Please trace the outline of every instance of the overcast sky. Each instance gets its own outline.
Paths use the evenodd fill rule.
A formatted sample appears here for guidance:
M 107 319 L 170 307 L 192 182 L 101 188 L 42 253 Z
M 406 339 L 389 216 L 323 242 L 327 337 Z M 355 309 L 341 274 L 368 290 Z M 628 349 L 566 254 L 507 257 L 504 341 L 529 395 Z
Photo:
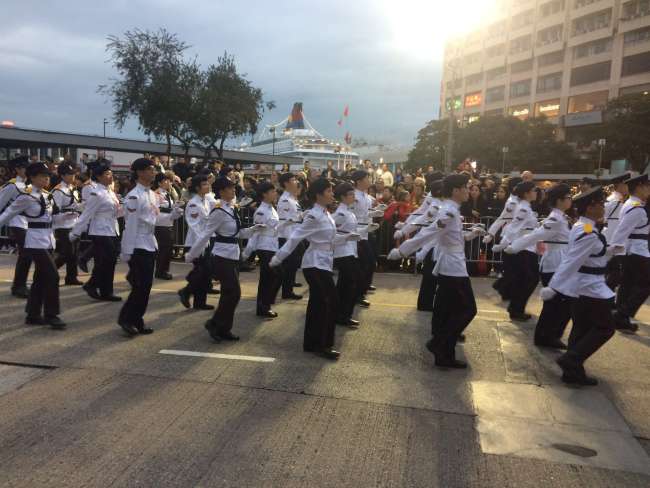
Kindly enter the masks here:
M 154 29 L 162 27 L 176 33 L 191 46 L 187 54 L 196 55 L 203 66 L 214 63 L 225 50 L 235 55 L 239 69 L 264 91 L 265 98 L 276 102 L 277 108 L 264 118 L 264 123 L 279 121 L 289 114 L 294 101 L 303 101 L 305 115 L 318 130 L 330 137 L 342 137 L 336 124 L 346 104 L 350 106 L 348 127 L 352 135 L 374 140 L 411 144 L 419 128 L 437 115 L 440 71 L 439 47 L 413 50 L 399 42 L 400 30 L 409 26 L 397 23 L 382 0 L 273 1 L 175 0 L 39 0 L 2 0 L 2 26 L 0 30 L 0 119 L 14 120 L 17 126 L 100 134 L 104 117 L 111 117 L 111 106 L 96 90 L 98 85 L 106 82 L 113 73 L 105 52 L 106 36 L 135 28 Z M 127 137 L 141 137 L 132 123 L 121 135 Z M 119 135 L 115 129 L 109 127 L 109 135 Z M 431 18 L 432 29 L 437 22 Z

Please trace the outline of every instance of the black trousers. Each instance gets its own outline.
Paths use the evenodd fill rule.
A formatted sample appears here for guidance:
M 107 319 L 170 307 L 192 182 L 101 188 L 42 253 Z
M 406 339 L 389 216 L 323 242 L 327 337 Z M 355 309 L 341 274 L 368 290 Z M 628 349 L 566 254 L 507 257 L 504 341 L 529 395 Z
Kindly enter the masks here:
M 173 227 L 155 226 L 155 235 L 158 245 L 158 252 L 156 260 L 155 273 L 157 275 L 168 273 L 170 268 L 170 263 L 172 258 L 174 238 L 173 231 Z
M 623 268 L 625 256 L 615 256 L 610 259 L 607 265 L 606 283 L 611 290 L 614 291 L 622 284 L 623 278 Z
M 55 240 L 56 238 L 55 262 L 57 269 L 62 267 L 65 263 L 66 267 L 66 274 L 65 278 L 66 282 L 70 280 L 75 280 L 78 275 L 78 270 L 77 266 L 79 243 L 78 241 L 72 242 L 69 240 L 70 229 L 59 228 L 54 230 Z
M 113 295 L 113 287 L 115 267 L 120 247 L 118 238 L 113 236 L 99 236 L 94 235 L 90 236 L 92 241 L 94 265 L 90 278 L 85 285 L 90 288 L 94 288 L 98 289 L 101 296 L 108 296 Z
M 156 252 L 149 251 L 142 249 L 135 249 L 128 264 L 129 268 L 126 279 L 131 286 L 131 290 L 127 299 L 124 303 L 120 311 L 119 318 L 119 322 L 136 326 L 137 327 L 144 326 L 143 318 L 147 308 L 153 281 L 156 256 Z
M 516 256 L 502 252 L 502 274 L 500 278 L 496 280 L 493 286 L 501 295 L 504 299 L 509 300 L 511 299 L 514 278 L 516 274 Z
M 82 239 L 86 238 L 91 240 L 91 242 L 87 243 L 85 247 L 80 251 L 78 258 L 80 262 L 86 261 L 86 262 L 93 258 L 94 254 L 94 247 L 92 241 L 92 239 L 89 235 L 84 233 L 82 236 Z
M 433 311 L 433 306 L 437 283 L 436 277 L 432 274 L 435 264 L 433 260 L 433 248 L 426 255 L 424 259 L 421 271 L 422 275 L 420 287 L 418 295 L 417 306 L 417 310 L 424 311 Z
M 8 227 L 9 236 L 16 246 L 17 252 L 17 259 L 12 287 L 12 291 L 17 289 L 26 288 L 27 279 L 29 274 L 29 270 L 32 262 L 31 253 L 26 253 L 24 248 L 26 233 L 26 229 L 15 227 Z
M 446 359 L 455 359 L 455 348 L 458 337 L 475 317 L 477 310 L 475 299 L 469 277 L 454 277 L 439 275 L 437 279 L 438 287 L 435 297 L 434 312 L 432 320 L 433 343 L 434 349 Z
M 303 273 L 309 285 L 309 298 L 306 311 L 305 327 L 303 345 L 305 351 L 320 351 L 334 347 L 335 323 L 338 311 L 338 294 L 333 278 L 333 273 L 316 268 L 304 268 Z
M 650 259 L 639 255 L 631 254 L 624 257 L 623 272 L 623 278 L 622 283 L 619 289 L 619 295 L 617 301 L 617 313 L 624 317 L 630 318 L 635 316 L 641 306 L 650 295 Z
M 573 327 L 569 338 L 567 355 L 581 365 L 613 336 L 615 332 L 615 327 L 611 312 L 611 306 L 609 300 L 581 296 L 573 301 L 571 314 L 572 312 Z
M 337 318 L 343 320 L 352 318 L 354 309 L 359 293 L 361 270 L 359 259 L 354 256 L 346 256 L 344 257 L 335 258 L 334 262 L 339 272 L 336 286 L 338 295 L 339 305 Z
M 508 308 L 508 312 L 512 313 L 521 314 L 525 313 L 525 308 L 528 300 L 539 282 L 538 257 L 536 253 L 528 251 L 521 251 L 515 255 L 515 259 L 513 263 L 514 274 L 513 285 L 510 292 L 511 298 Z
M 257 295 L 257 313 L 263 313 L 269 311 L 273 303 L 282 284 L 282 275 L 280 271 L 275 271 L 270 268 L 269 263 L 276 252 L 265 250 L 257 250 L 256 252 L 260 260 L 260 271 Z
M 572 299 L 562 294 L 556 294 L 555 298 L 543 302 L 543 306 L 535 330 L 535 343 L 547 343 L 561 338 L 571 318 L 571 311 Z M 554 273 L 541 273 L 541 281 L 544 288 L 548 285 Z
M 211 246 L 209 246 L 200 257 L 194 260 L 192 268 L 186 277 L 188 284 L 187 289 L 193 296 L 193 302 L 194 306 L 205 305 L 207 300 L 207 293 L 211 286 L 211 261 L 210 252 Z M 185 253 L 189 252 L 190 247 L 185 247 Z
M 32 284 L 26 306 L 26 312 L 28 317 L 40 317 L 42 313 L 46 317 L 55 317 L 60 313 L 59 290 L 59 277 L 58 273 L 51 250 L 43 249 L 25 249 L 26 253 L 35 266 L 35 270 Z
M 283 262 L 282 267 L 282 295 L 287 296 L 293 293 L 294 284 L 296 281 L 297 272 L 300 267 L 303 253 L 304 255 L 305 245 L 301 242 L 294 250 Z M 279 238 L 279 247 L 283 246 L 286 241 L 284 238 Z
M 221 283 L 221 291 L 218 306 L 211 320 L 211 324 L 218 333 L 226 333 L 232 331 L 235 310 L 241 298 L 241 290 L 239 280 L 239 260 L 234 260 L 212 255 L 210 258 L 210 268 L 213 278 Z
M 372 283 L 376 264 L 375 254 L 369 240 L 360 240 L 358 243 L 358 255 L 361 268 L 361 273 L 360 294 L 358 298 L 362 298 L 366 293 Z

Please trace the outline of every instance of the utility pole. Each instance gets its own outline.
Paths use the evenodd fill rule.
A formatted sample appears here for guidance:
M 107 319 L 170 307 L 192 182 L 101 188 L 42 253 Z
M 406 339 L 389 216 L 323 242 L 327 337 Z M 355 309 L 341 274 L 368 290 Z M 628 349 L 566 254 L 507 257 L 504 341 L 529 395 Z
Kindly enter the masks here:
M 109 122 L 108 119 L 104 118 L 103 121 L 103 137 L 106 138 L 106 126 Z
M 602 138 L 598 140 L 598 144 L 600 149 L 599 156 L 599 161 L 597 175 L 599 179 L 601 177 L 602 169 L 603 152 L 604 148 L 606 145 L 606 139 Z
M 273 155 L 275 155 L 276 134 L 276 127 L 274 126 L 270 128 L 270 132 L 271 131 L 273 135 L 272 154 Z
M 451 91 L 450 104 L 448 108 L 448 135 L 446 156 L 445 169 L 445 173 L 451 173 L 453 160 L 453 149 L 454 139 L 455 117 L 456 91 L 456 83 L 458 79 L 458 63 L 459 59 L 457 57 L 450 61 L 447 65 L 452 74 L 451 85 Z
M 509 147 L 507 146 L 503 146 L 502 149 L 502 174 L 505 175 L 505 166 L 506 156 L 509 151 Z

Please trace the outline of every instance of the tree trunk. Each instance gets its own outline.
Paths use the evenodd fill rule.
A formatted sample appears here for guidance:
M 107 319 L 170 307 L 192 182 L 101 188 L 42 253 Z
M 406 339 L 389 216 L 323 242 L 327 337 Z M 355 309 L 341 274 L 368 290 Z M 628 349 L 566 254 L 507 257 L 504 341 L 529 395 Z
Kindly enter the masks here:
M 167 132 L 166 135 L 167 147 L 166 149 L 168 164 L 171 162 L 171 136 L 169 132 Z

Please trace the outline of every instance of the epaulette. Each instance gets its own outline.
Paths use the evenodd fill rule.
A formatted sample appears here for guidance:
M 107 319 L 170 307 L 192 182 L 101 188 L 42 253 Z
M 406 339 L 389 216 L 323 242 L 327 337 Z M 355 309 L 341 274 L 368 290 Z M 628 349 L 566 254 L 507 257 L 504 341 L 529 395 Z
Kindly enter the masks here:
M 634 207 L 642 206 L 643 205 L 642 202 L 636 201 L 634 201 L 630 204 Z
M 634 202 L 631 207 L 627 209 L 625 213 L 627 214 L 631 212 L 633 210 L 638 208 L 642 209 L 644 208 L 640 202 Z
M 593 227 L 592 225 L 587 223 L 583 227 L 584 232 L 587 234 L 589 234 L 593 232 Z
M 16 178 L 14 178 L 10 179 L 7 183 L 8 184 L 15 184 L 16 182 Z
M 31 194 L 32 190 L 32 189 L 31 185 L 29 185 L 25 187 L 24 190 L 21 191 L 24 193 Z
M 219 201 L 218 199 L 215 203 L 214 207 L 215 209 L 217 208 L 221 208 L 222 206 L 220 199 Z

